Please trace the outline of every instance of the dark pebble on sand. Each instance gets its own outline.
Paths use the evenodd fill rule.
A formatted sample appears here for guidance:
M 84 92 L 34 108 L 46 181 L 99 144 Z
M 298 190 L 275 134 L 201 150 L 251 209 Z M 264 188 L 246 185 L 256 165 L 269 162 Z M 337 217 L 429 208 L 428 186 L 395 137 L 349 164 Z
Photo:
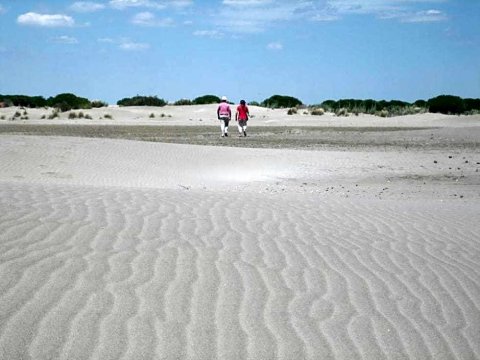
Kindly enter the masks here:
M 435 165 L 437 162 L 437 160 L 434 160 Z

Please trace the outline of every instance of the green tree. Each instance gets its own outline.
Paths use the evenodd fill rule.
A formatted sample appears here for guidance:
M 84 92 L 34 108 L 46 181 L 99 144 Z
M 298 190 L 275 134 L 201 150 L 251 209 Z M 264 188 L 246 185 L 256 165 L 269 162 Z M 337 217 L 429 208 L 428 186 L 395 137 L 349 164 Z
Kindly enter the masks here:
M 193 100 L 193 104 L 197 105 L 212 104 L 220 103 L 221 99 L 217 96 L 213 95 L 205 95 L 196 98 Z
M 465 104 L 463 99 L 457 96 L 447 95 L 441 95 L 434 98 L 429 99 L 427 102 L 430 112 L 434 113 L 453 114 L 462 114 L 465 110 Z
M 265 99 L 262 103 L 262 107 L 263 106 L 271 108 L 290 108 L 302 105 L 302 102 L 298 99 L 290 96 L 278 95 L 274 95 L 269 98 Z

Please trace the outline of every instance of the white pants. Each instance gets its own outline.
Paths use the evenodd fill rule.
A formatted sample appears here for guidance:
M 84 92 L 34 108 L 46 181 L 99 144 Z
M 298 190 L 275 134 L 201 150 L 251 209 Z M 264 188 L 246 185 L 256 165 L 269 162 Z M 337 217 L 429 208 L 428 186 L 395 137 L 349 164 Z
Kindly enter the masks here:
M 245 120 L 238 120 L 237 124 L 239 132 L 241 133 L 245 131 L 246 131 L 247 127 L 247 121 Z
M 226 133 L 228 133 L 228 128 L 229 120 L 231 119 L 221 117 L 220 120 L 220 124 L 222 136 L 223 135 Z

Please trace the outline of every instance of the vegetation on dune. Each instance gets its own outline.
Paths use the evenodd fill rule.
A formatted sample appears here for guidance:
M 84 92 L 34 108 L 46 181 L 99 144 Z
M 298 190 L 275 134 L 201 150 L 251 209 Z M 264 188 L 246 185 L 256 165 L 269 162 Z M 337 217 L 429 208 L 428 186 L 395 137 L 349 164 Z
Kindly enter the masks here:
M 178 100 L 173 104 L 177 106 L 184 105 L 193 105 L 193 102 L 191 100 L 187 99 L 180 99 Z
M 261 104 L 261 106 L 262 106 L 270 108 L 292 108 L 303 105 L 302 104 L 302 102 L 298 99 L 290 96 L 278 95 L 274 95 L 269 98 L 265 99 Z
M 69 93 L 63 93 L 51 98 L 47 99 L 47 105 L 54 108 L 60 109 L 61 112 L 65 112 L 74 109 L 87 109 L 91 108 L 91 102 L 86 98 L 79 97 L 73 94 Z
M 123 106 L 153 106 L 162 107 L 166 105 L 168 103 L 163 99 L 159 98 L 156 96 L 140 96 L 138 95 L 131 98 L 124 98 L 118 101 L 116 105 Z
M 198 105 L 211 104 L 215 104 L 220 102 L 221 100 L 218 96 L 212 95 L 206 95 L 195 98 L 193 101 L 193 104 Z
M 49 107 L 56 108 L 63 112 L 75 109 L 89 109 L 93 107 L 100 107 L 107 106 L 107 103 L 97 100 L 91 101 L 86 98 L 79 97 L 71 93 L 63 93 L 47 99 L 41 96 L 11 95 L 0 95 L 0 102 L 6 107 L 13 106 L 33 108 Z
M 396 100 L 352 99 L 328 100 L 318 104 L 310 105 L 307 110 L 300 100 L 292 96 L 274 95 L 261 102 L 251 101 L 248 105 L 272 108 L 283 108 L 288 109 L 288 114 L 292 115 L 297 114 L 299 109 L 304 108 L 303 114 L 320 115 L 329 112 L 341 116 L 357 115 L 361 113 L 385 117 L 423 113 L 427 112 L 449 114 L 480 114 L 480 98 L 462 98 L 458 96 L 442 95 L 426 100 L 417 100 L 412 103 Z M 49 107 L 56 109 L 59 113 L 77 109 L 88 109 L 109 106 L 105 102 L 98 100 L 91 101 L 87 98 L 79 97 L 71 93 L 63 93 L 47 99 L 41 96 L 11 95 L 0 95 L 0 107 L 7 107 L 11 106 L 32 108 Z M 116 103 L 121 106 L 153 106 L 162 107 L 168 104 L 165 100 L 156 96 L 142 96 L 138 95 L 131 98 L 123 98 Z M 192 100 L 186 99 L 179 99 L 173 105 L 193 105 L 216 104 L 221 101 L 217 95 L 203 95 Z
M 449 114 L 471 114 L 480 112 L 480 99 L 463 99 L 457 96 L 445 95 L 441 95 L 427 100 L 418 100 L 412 103 L 396 100 L 387 101 L 383 100 L 378 101 L 371 99 L 363 100 L 353 99 L 329 100 L 325 101 L 319 105 L 327 111 L 337 113 L 346 111 L 349 113 L 365 113 L 385 117 L 423 113 L 425 112 Z

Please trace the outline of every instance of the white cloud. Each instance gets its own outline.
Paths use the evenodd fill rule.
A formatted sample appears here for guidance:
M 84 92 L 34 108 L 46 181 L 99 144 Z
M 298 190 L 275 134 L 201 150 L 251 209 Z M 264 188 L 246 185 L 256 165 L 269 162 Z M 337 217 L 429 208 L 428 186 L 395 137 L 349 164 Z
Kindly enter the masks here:
M 193 0 L 174 0 L 168 2 L 168 5 L 173 7 L 182 8 L 187 7 L 193 5 Z
M 114 8 L 121 10 L 129 8 L 141 8 L 164 9 L 168 7 L 175 8 L 184 8 L 193 5 L 193 0 L 173 0 L 167 1 L 145 0 L 110 0 L 109 5 Z
M 111 7 L 115 8 L 120 10 L 133 7 L 143 7 L 150 8 L 163 9 L 167 6 L 165 4 L 157 1 L 147 0 L 110 0 L 109 3 Z
M 283 44 L 279 42 L 272 42 L 267 45 L 267 49 L 271 50 L 280 51 L 278 50 L 283 50 Z
M 198 30 L 194 32 L 193 33 L 194 36 L 203 37 L 219 38 L 223 37 L 223 33 L 220 32 L 216 30 Z
M 146 50 L 150 48 L 150 45 L 146 43 L 139 43 L 127 41 L 128 42 L 122 42 L 119 46 L 120 49 L 127 51 L 139 51 Z
M 157 26 L 162 27 L 171 26 L 174 24 L 174 20 L 170 18 L 158 19 L 156 18 L 155 14 L 154 14 L 150 12 L 142 12 L 137 14 L 133 17 L 133 18 L 131 22 L 134 24 L 144 26 Z
M 6 12 L 6 10 L 0 3 L 0 14 L 2 14 Z
M 40 14 L 32 12 L 28 12 L 19 16 L 17 19 L 17 22 L 22 25 L 27 25 L 47 27 L 64 27 L 73 26 L 75 23 L 73 18 L 69 16 L 61 14 Z
M 77 44 L 78 42 L 78 40 L 76 38 L 65 35 L 63 35 L 52 39 L 53 41 L 57 43 L 68 44 Z
M 223 0 L 222 4 L 226 5 L 235 6 L 240 6 L 242 7 L 247 6 L 262 6 L 267 4 L 272 3 L 272 0 Z
M 426 10 L 428 11 L 423 11 L 417 12 L 411 15 L 403 17 L 401 20 L 403 22 L 419 23 L 422 22 L 436 22 L 443 21 L 447 20 L 447 16 L 442 12 L 437 10 Z
M 426 3 L 442 3 L 447 1 L 445 0 L 327 0 L 327 9 L 339 14 L 371 14 L 376 15 L 384 19 L 395 18 L 402 18 L 409 13 L 415 12 L 415 6 Z
M 109 38 L 98 38 L 97 41 L 103 43 L 114 43 L 115 41 L 113 39 Z
M 93 12 L 101 10 L 105 8 L 105 5 L 103 4 L 93 2 L 85 1 L 78 1 L 73 3 L 70 7 L 71 10 L 78 12 Z
M 276 0 L 278 1 L 266 0 L 224 0 L 224 7 L 220 9 L 215 21 L 217 25 L 238 33 L 249 33 L 260 32 L 275 24 L 300 18 L 304 18 L 307 12 L 311 10 L 312 6 L 312 2 L 299 1 L 297 2 Z M 244 9 L 240 17 L 238 6 L 251 5 L 248 9 Z

